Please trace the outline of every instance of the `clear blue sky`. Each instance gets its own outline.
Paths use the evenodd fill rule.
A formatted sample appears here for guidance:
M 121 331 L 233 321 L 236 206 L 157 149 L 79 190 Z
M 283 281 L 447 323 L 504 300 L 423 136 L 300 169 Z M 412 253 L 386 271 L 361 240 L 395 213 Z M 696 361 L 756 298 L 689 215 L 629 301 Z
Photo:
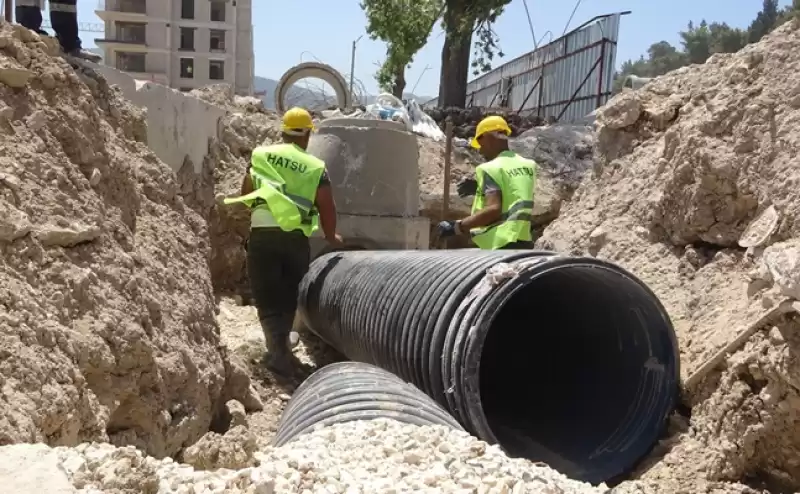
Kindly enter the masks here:
M 255 75 L 277 79 L 294 64 L 317 59 L 331 65 L 345 74 L 349 74 L 351 42 L 363 34 L 366 21 L 358 0 L 295 0 L 289 1 L 253 0 Z M 760 9 L 763 0 L 673 0 L 669 2 L 657 2 L 650 0 L 583 0 L 569 26 L 573 28 L 597 15 L 629 10 L 633 13 L 622 18 L 616 64 L 630 58 L 637 58 L 653 43 L 664 39 L 678 45 L 678 31 L 683 30 L 689 20 L 699 21 L 704 18 L 709 21 L 726 22 L 733 27 L 746 27 Z M 508 61 L 534 48 L 522 0 L 513 0 L 497 23 L 496 30 L 500 36 L 501 46 Z M 415 93 L 419 95 L 437 95 L 443 35 L 437 27 L 407 73 L 409 91 L 420 77 Z M 575 5 L 574 1 L 564 2 L 527 0 L 537 39 L 549 30 L 557 37 L 561 35 Z M 355 74 L 373 95 L 377 91 L 373 75 L 384 54 L 384 45 L 365 36 L 357 44 Z M 97 5 L 97 0 L 79 0 L 78 5 L 81 22 L 100 22 L 93 12 Z M 81 33 L 86 47 L 92 47 L 96 33 Z M 789 4 L 791 0 L 781 0 L 781 5 Z

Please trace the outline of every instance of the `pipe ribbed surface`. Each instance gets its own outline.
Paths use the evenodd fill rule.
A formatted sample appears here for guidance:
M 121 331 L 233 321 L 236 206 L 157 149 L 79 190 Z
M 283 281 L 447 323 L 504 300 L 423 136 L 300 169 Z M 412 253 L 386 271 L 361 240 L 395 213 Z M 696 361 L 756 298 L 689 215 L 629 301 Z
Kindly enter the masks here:
M 676 401 L 679 373 L 677 342 L 669 317 L 655 295 L 637 278 L 616 265 L 596 259 L 557 256 L 549 252 L 460 250 L 452 251 L 359 251 L 330 253 L 315 260 L 301 285 L 300 308 L 307 327 L 352 360 L 374 364 L 416 385 L 453 415 L 467 430 L 490 443 L 499 443 L 510 455 L 542 461 L 576 479 L 598 483 L 627 472 L 653 447 Z
M 417 388 L 405 382 L 390 372 L 369 364 L 354 362 L 344 362 L 328 365 L 315 372 L 296 390 L 283 413 L 273 443 L 278 447 L 319 426 L 325 426 L 357 420 L 388 418 L 415 425 L 443 425 L 462 431 L 460 424 L 439 405 Z

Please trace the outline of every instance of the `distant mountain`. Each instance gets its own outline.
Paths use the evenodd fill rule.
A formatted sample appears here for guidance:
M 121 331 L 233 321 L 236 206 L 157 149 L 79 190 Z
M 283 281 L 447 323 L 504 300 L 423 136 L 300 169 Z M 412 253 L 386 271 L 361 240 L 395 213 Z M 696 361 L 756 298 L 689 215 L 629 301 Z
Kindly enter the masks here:
M 289 90 L 287 97 L 288 102 L 294 106 L 299 106 L 318 110 L 333 106 L 337 104 L 335 95 L 327 95 L 323 96 L 320 92 L 310 88 L 299 87 L 296 85 Z M 257 92 L 265 92 L 261 97 L 264 102 L 265 107 L 271 109 L 275 108 L 274 94 L 279 81 L 267 78 L 256 76 L 254 79 L 254 90 Z M 429 96 L 417 96 L 410 93 L 406 93 L 403 98 L 410 99 L 415 99 L 419 103 L 423 103 L 433 98 Z M 367 98 L 366 104 L 370 104 L 374 103 L 376 96 L 370 94 Z

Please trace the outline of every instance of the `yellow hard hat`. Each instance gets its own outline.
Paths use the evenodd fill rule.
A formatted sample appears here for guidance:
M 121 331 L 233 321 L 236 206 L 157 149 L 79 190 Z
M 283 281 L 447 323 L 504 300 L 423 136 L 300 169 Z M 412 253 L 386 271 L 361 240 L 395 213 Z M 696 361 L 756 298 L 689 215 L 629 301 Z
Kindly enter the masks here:
M 476 129 L 475 136 L 471 141 L 471 146 L 475 149 L 480 149 L 480 145 L 477 140 L 483 135 L 488 132 L 503 131 L 506 135 L 510 135 L 512 131 L 503 117 L 494 115 L 496 116 L 489 116 L 480 121 Z
M 305 132 L 309 130 L 314 130 L 314 127 L 311 115 L 307 110 L 297 107 L 293 107 L 284 113 L 282 120 L 282 132 L 292 135 Z

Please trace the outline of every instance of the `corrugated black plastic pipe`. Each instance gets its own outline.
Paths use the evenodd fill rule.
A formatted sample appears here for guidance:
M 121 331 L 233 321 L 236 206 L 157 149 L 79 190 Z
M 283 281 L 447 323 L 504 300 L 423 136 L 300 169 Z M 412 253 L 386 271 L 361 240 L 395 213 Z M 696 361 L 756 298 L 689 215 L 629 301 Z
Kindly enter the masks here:
M 500 251 L 456 250 L 452 251 L 363 251 L 330 253 L 315 260 L 301 285 L 300 306 L 306 325 L 315 333 L 352 360 L 375 364 L 416 385 L 450 412 L 467 430 L 490 443 L 498 443 L 511 455 L 542 461 L 572 477 L 597 484 L 627 472 L 653 447 L 676 401 L 679 371 L 677 343 L 669 317 L 655 295 L 637 278 L 616 265 L 596 259 L 565 257 L 538 251 Z
M 439 405 L 417 388 L 405 382 L 390 372 L 369 364 L 353 362 L 341 362 L 326 366 L 312 374 L 295 392 L 283 413 L 273 444 L 280 446 L 305 433 L 310 432 L 317 426 L 325 426 L 357 420 L 367 420 L 379 418 L 388 418 L 415 425 L 443 425 L 462 431 L 460 424 Z

